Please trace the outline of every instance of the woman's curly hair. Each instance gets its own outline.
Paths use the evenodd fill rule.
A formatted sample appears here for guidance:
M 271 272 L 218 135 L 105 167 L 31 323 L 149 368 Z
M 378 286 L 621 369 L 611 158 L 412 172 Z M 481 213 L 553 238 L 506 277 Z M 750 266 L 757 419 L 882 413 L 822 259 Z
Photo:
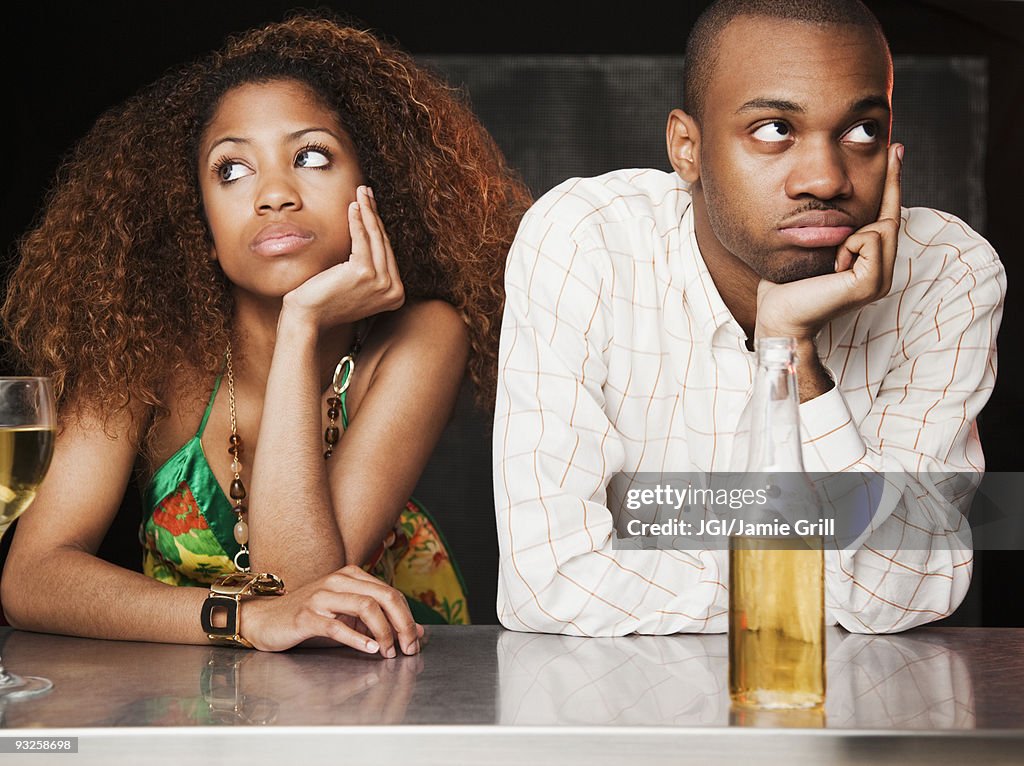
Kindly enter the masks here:
M 203 213 L 197 175 L 199 139 L 225 93 L 240 84 L 288 79 L 306 83 L 336 112 L 355 143 L 363 175 L 375 191 L 408 296 L 445 299 L 466 319 L 471 348 L 468 368 L 482 406 L 493 406 L 505 255 L 531 198 L 495 144 L 457 92 L 413 62 L 411 57 L 370 35 L 321 16 L 304 15 L 238 36 L 223 49 L 163 78 L 99 120 L 63 164 L 39 222 L 20 242 L 20 262 L 11 279 L 2 314 L 16 360 L 29 372 L 53 377 L 57 398 L 108 416 L 140 401 L 160 418 L 170 411 L 162 392 L 166 377 L 187 366 L 215 375 L 221 369 L 232 311 L 230 285 L 210 256 L 212 242 Z

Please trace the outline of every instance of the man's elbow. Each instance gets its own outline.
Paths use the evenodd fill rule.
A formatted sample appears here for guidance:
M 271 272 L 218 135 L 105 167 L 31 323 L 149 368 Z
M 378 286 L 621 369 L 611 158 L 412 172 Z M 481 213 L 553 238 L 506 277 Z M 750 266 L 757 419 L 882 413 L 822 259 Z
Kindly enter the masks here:
M 500 623 L 509 630 L 524 632 L 593 637 L 619 636 L 629 634 L 635 630 L 634 621 L 622 619 L 621 615 L 612 613 L 590 599 L 581 602 L 577 591 L 571 583 L 561 581 L 557 575 L 546 584 L 532 583 L 525 588 L 514 589 L 519 597 L 514 601 L 503 581 L 499 582 L 497 601 L 497 615 Z
M 836 620 L 843 628 L 852 633 L 867 634 L 886 634 L 902 632 L 948 617 L 959 607 L 966 594 L 966 588 L 958 588 L 952 585 L 941 594 L 932 593 L 929 598 L 902 607 L 875 599 L 857 610 L 835 610 L 833 614 Z

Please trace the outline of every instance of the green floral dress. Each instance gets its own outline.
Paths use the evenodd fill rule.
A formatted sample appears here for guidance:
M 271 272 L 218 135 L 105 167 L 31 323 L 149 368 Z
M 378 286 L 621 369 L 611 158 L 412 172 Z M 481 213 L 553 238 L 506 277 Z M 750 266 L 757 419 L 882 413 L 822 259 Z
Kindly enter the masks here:
M 140 541 L 144 548 L 143 569 L 145 574 L 168 585 L 207 587 L 216 577 L 236 571 L 232 560 L 240 547 L 232 534 L 236 516 L 206 459 L 201 440 L 220 384 L 218 378 L 197 433 L 157 470 L 143 491 L 144 518 L 140 528 Z M 470 622 L 463 579 L 436 524 L 423 506 L 411 498 L 400 512 L 398 521 L 364 569 L 404 593 L 417 622 L 430 624 L 466 624 Z M 348 428 L 347 409 L 342 407 L 343 427 Z

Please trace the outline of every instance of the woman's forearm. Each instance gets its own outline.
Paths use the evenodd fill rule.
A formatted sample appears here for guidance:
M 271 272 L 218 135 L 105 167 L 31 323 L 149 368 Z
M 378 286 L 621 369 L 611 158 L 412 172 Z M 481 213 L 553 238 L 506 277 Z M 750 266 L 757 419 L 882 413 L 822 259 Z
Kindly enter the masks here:
M 322 429 L 317 328 L 283 309 L 279 323 L 277 340 L 267 384 L 256 452 L 252 457 L 252 477 L 247 499 L 251 566 L 254 571 L 268 571 L 280 575 L 291 589 L 346 565 L 344 546 L 333 511 L 323 455 L 324 443 Z
M 18 629 L 109 639 L 194 644 L 206 644 L 208 640 L 200 625 L 200 611 L 209 591 L 203 588 L 173 587 L 102 560 L 80 549 L 62 548 L 47 552 L 45 563 L 14 558 L 8 562 L 3 575 L 2 599 L 7 620 Z

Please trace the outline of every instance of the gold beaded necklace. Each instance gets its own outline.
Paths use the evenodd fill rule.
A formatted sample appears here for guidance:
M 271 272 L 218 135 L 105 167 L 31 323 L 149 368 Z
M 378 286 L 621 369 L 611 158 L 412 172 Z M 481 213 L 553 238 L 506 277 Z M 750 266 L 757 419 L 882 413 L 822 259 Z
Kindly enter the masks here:
M 250 572 L 249 551 L 248 547 L 249 533 L 245 500 L 247 492 L 240 475 L 241 469 L 242 440 L 237 430 L 236 404 L 231 346 L 229 340 L 225 354 L 228 385 L 230 429 L 228 452 L 232 457 L 231 469 L 234 476 L 229 491 L 237 521 L 233 529 L 233 537 L 240 547 L 233 560 L 236 570 L 243 573 Z M 344 415 L 343 422 L 347 425 L 347 409 L 343 395 L 348 388 L 355 370 L 355 361 L 361 347 L 360 337 L 356 333 L 351 350 L 339 362 L 335 369 L 332 381 L 333 396 L 327 399 L 329 424 L 324 434 L 326 445 L 324 460 L 330 458 L 340 437 L 340 430 L 337 426 L 338 415 Z

